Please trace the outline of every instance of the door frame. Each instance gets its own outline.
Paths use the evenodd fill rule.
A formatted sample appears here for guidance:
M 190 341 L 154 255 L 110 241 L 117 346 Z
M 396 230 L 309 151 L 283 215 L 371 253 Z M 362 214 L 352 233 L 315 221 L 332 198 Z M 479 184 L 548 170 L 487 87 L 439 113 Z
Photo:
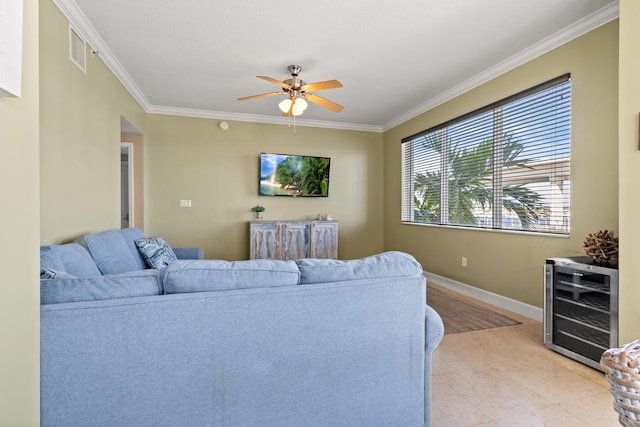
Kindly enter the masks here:
M 128 197 L 128 205 L 129 223 L 129 227 L 134 227 L 134 199 L 135 201 L 134 192 L 134 144 L 130 142 L 121 142 L 121 154 L 125 154 L 127 159 Z

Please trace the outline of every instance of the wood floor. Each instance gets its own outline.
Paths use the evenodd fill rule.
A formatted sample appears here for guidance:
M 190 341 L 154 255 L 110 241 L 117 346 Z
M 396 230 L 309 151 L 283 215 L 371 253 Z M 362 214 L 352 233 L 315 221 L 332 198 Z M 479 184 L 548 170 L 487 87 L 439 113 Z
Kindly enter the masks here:
M 518 427 L 522 426 L 595 427 L 619 426 L 617 414 L 613 408 L 613 399 L 604 375 L 600 372 L 547 349 L 543 342 L 543 324 L 473 299 L 473 302 L 488 307 L 523 322 L 519 325 L 446 335 L 433 355 L 433 406 L 432 427 L 483 426 Z

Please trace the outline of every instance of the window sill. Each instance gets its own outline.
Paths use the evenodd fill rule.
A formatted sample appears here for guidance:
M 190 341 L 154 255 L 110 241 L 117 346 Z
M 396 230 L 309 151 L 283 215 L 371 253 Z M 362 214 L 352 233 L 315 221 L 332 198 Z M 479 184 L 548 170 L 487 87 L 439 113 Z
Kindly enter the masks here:
M 418 226 L 437 228 L 444 228 L 465 231 L 486 232 L 510 234 L 525 235 L 539 237 L 569 238 L 571 234 L 567 234 L 548 232 L 539 232 L 516 230 L 502 229 L 486 228 L 466 226 L 433 224 L 426 223 L 408 222 L 403 221 L 401 225 Z

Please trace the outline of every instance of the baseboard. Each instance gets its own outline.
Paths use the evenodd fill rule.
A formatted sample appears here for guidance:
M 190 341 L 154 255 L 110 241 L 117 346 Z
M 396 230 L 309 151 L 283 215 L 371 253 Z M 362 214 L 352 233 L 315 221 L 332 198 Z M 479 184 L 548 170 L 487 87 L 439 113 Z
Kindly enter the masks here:
M 428 281 L 440 286 L 484 302 L 497 306 L 515 313 L 540 322 L 543 322 L 543 309 L 506 297 L 484 290 L 441 276 L 431 273 L 425 271 L 424 274 Z

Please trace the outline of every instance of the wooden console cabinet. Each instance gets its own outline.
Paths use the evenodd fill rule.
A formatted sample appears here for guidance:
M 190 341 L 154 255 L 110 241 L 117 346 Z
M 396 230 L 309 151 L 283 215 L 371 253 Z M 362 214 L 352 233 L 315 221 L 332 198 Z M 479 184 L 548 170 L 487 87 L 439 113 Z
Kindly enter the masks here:
M 337 258 L 338 250 L 338 221 L 251 221 L 250 226 L 250 259 L 269 259 L 290 260 L 302 258 Z

